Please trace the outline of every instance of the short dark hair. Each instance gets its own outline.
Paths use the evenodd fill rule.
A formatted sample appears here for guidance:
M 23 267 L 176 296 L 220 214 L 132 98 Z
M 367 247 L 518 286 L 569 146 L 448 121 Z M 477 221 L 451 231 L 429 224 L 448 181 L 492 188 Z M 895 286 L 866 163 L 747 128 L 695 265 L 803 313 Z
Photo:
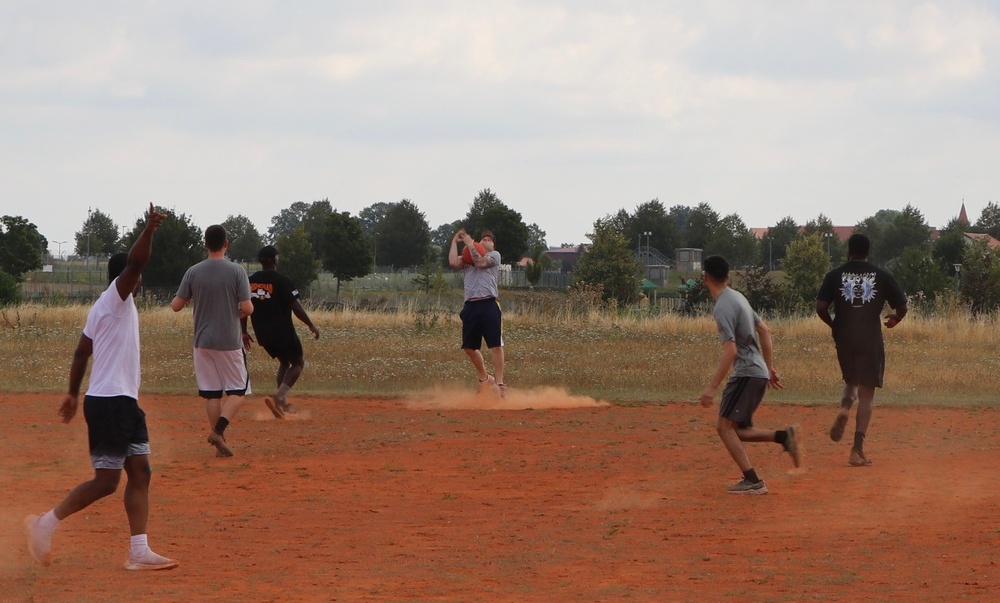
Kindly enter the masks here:
M 496 238 L 492 231 L 488 229 L 486 229 L 482 231 L 482 233 L 479 240 L 481 240 L 486 237 L 490 237 L 494 242 L 495 243 L 496 242 Z
M 271 245 L 268 245 L 261 248 L 258 253 L 258 259 L 260 262 L 269 261 L 274 261 L 279 254 L 279 250 L 275 246 Z
M 870 251 L 870 240 L 865 234 L 855 233 L 850 236 L 848 240 L 848 256 L 854 258 L 867 258 Z
M 107 266 L 108 274 L 108 280 L 109 284 L 122 273 L 127 264 L 128 253 L 120 252 L 111 256 L 108 260 Z
M 223 248 L 227 240 L 227 234 L 225 228 L 221 225 L 212 225 L 207 228 L 205 232 L 205 246 L 211 251 L 219 251 Z
M 717 282 L 724 283 L 728 278 L 730 267 L 728 262 L 722 255 L 713 255 L 703 259 L 703 272 Z

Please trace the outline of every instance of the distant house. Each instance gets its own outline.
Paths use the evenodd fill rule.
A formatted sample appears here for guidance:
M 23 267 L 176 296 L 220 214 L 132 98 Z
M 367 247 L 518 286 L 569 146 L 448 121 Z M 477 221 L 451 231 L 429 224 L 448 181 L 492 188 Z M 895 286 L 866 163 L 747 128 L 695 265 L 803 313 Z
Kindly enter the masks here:
M 964 232 L 963 234 L 968 244 L 970 244 L 976 241 L 986 241 L 987 247 L 990 249 L 995 249 L 1000 247 L 1000 241 L 988 234 L 984 233 L 978 233 Z
M 590 246 L 582 244 L 581 245 L 553 248 L 548 249 L 544 252 L 548 257 L 557 262 L 563 272 L 572 272 L 581 255 L 582 250 Z

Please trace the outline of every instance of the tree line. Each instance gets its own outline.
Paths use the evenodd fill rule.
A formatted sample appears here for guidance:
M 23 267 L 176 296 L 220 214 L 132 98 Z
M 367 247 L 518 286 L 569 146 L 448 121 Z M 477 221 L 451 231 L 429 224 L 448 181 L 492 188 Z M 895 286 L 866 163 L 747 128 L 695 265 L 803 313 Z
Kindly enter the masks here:
M 460 227 L 475 233 L 489 227 L 497 236 L 497 248 L 508 264 L 530 256 L 529 283 L 548 266 L 546 234 L 537 224 L 529 224 L 488 188 L 475 196 L 465 216 L 432 229 L 422 211 L 409 199 L 370 205 L 354 215 L 336 210 L 328 199 L 293 203 L 277 213 L 264 233 L 244 215 L 229 215 L 223 223 L 230 237 L 229 258 L 253 263 L 261 246 L 274 243 L 282 252 L 281 269 L 305 290 L 315 280 L 321 267 L 333 275 L 339 284 L 371 273 L 376 267 L 417 268 L 425 277 L 446 267 L 451 236 Z M 780 219 L 758 239 L 737 213 L 721 215 L 708 204 L 666 206 L 657 199 L 639 204 L 631 213 L 623 208 L 596 221 L 573 275 L 577 284 L 598 288 L 603 299 L 620 305 L 634 303 L 640 296 L 641 268 L 633 250 L 652 247 L 670 257 L 677 248 L 701 248 L 704 255 L 721 254 L 741 270 L 747 290 L 766 308 L 788 308 L 809 301 L 825 271 L 845 259 L 846 249 L 829 218 L 822 214 L 800 226 L 791 216 Z M 932 300 L 943 293 L 958 292 L 974 311 L 990 311 L 1000 305 L 1000 292 L 989 293 L 989 285 L 1000 281 L 1000 262 L 986 245 L 969 245 L 964 232 L 983 233 L 1000 239 L 1000 206 L 990 201 L 975 224 L 962 224 L 954 217 L 933 242 L 930 228 L 920 211 L 908 204 L 903 210 L 881 210 L 855 224 L 853 231 L 868 234 L 872 241 L 871 260 L 890 269 L 908 292 Z M 175 287 L 187 267 L 203 258 L 202 232 L 189 216 L 158 207 L 170 217 L 158 233 L 152 258 L 144 273 L 144 283 L 156 287 Z M 12 300 L 24 273 L 40 268 L 48 242 L 23 216 L 3 216 L 0 222 L 0 300 Z M 144 227 L 139 219 L 130 230 L 120 228 L 108 215 L 98 209 L 90 212 L 73 239 L 77 256 L 107 255 L 128 249 Z M 785 275 L 779 284 L 770 271 L 779 270 Z

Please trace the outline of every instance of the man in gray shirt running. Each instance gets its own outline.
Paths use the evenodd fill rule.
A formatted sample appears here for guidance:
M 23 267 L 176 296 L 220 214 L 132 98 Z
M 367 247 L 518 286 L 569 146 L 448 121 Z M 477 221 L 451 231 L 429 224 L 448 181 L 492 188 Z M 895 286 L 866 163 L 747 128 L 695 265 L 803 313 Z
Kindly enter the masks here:
M 726 376 L 732 371 L 722 396 L 717 425 L 717 431 L 727 450 L 742 472 L 743 480 L 726 489 L 729 494 L 763 494 L 768 491 L 763 480 L 758 477 L 749 460 L 743 442 L 777 442 L 791 455 L 795 467 L 799 467 L 801 461 L 796 426 L 790 426 L 783 430 L 764 430 L 753 426 L 753 414 L 762 400 L 767 387 L 781 388 L 780 377 L 773 364 L 773 349 L 769 327 L 751 307 L 743 295 L 729 287 L 729 264 L 723 257 L 715 255 L 703 260 L 703 280 L 715 302 L 714 313 L 723 350 L 717 368 L 708 386 L 700 396 L 700 402 L 705 407 L 710 407 L 718 390 Z
M 224 432 L 239 410 L 249 389 L 249 380 L 241 331 L 240 319 L 253 313 L 248 276 L 245 270 L 225 257 L 229 244 L 226 231 L 221 225 L 212 225 L 205 230 L 205 246 L 208 251 L 208 258 L 189 268 L 183 278 L 170 307 L 176 312 L 184 308 L 189 301 L 193 300 L 194 337 L 193 352 L 195 374 L 200 396 L 206 400 L 206 409 L 211 430 L 207 438 L 208 443 L 216 448 L 217 456 L 230 457 L 234 454 L 226 443 Z

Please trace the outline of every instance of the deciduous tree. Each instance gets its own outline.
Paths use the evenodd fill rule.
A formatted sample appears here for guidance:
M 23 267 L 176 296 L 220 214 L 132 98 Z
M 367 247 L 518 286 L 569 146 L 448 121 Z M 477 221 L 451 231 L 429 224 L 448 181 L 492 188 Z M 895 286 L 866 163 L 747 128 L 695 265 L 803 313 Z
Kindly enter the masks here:
M 340 283 L 371 273 L 372 269 L 373 257 L 370 243 L 363 233 L 358 219 L 353 217 L 347 212 L 333 212 L 327 217 L 324 244 L 323 267 L 337 279 L 336 295 L 339 300 Z
M 373 250 L 376 262 L 401 268 L 419 266 L 424 264 L 431 246 L 430 229 L 424 214 L 409 200 L 404 199 L 397 203 L 389 204 L 374 234 L 375 246 Z
M 594 223 L 594 233 L 587 236 L 592 240 L 592 245 L 582 253 L 573 272 L 574 282 L 603 286 L 602 296 L 605 301 L 613 299 L 621 305 L 634 303 L 640 295 L 640 267 L 632 251 L 628 242 L 622 234 L 602 219 Z
M 275 243 L 280 253 L 278 271 L 288 277 L 299 290 L 307 294 L 313 283 L 317 280 L 320 263 L 316 258 L 304 227 L 300 226 L 289 233 L 280 235 Z
M 42 267 L 42 257 L 48 246 L 48 240 L 39 233 L 36 226 L 21 216 L 13 216 L 5 215 L 0 220 L 0 270 L 6 273 L 21 282 L 25 273 Z
M 229 215 L 222 224 L 226 231 L 229 242 L 228 257 L 236 261 L 255 262 L 259 251 L 263 245 L 263 238 L 253 223 L 248 217 L 241 215 Z
M 528 251 L 529 228 L 523 221 L 521 214 L 505 205 L 489 188 L 479 191 L 461 225 L 477 240 L 484 229 L 490 229 L 496 236 L 496 248 L 506 263 L 517 263 Z
M 123 248 L 118 225 L 107 215 L 98 209 L 90 212 L 82 225 L 81 230 L 75 233 L 74 238 L 76 255 L 83 256 L 89 255 L 107 257 L 117 252 Z

